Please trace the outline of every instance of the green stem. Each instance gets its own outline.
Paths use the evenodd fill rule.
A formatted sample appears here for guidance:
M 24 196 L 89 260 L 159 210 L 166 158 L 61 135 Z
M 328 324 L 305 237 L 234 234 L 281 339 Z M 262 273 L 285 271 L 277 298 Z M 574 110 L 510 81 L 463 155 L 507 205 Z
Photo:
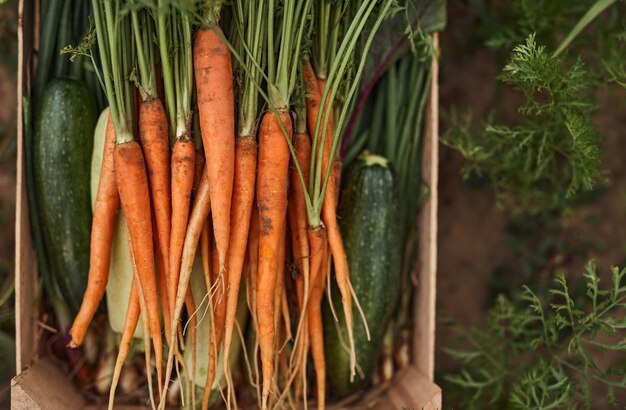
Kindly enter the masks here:
M 618 0 L 597 0 L 568 34 L 554 53 L 553 56 L 557 58 L 579 34 L 599 15 L 606 9 L 614 4 Z
M 363 56 L 367 56 L 375 35 L 386 16 L 394 0 L 387 0 L 384 6 L 380 12 L 377 19 L 374 24 L 363 49 Z M 342 132 L 344 124 L 347 118 L 348 111 L 350 105 L 346 103 L 343 107 L 335 129 L 333 143 L 330 158 L 334 158 L 341 139 Z M 345 101 L 351 102 L 360 84 L 360 79 L 365 66 L 366 58 L 362 58 Z M 327 168 L 323 186 L 320 196 L 321 200 L 319 204 L 321 211 L 321 205 L 323 201 L 330 176 L 331 167 L 330 164 Z M 340 82 L 336 80 L 333 86 L 333 95 Z M 331 104 L 328 104 L 327 112 L 332 108 Z M 370 16 L 368 12 L 365 20 Z M 324 101 L 321 105 L 324 106 Z M 361 33 L 362 27 L 359 31 Z M 323 125 L 326 127 L 327 123 Z
M 57 60 L 56 63 L 55 77 L 58 78 L 62 77 L 68 74 L 69 58 L 65 55 L 58 55 L 61 49 L 68 45 L 72 42 L 72 10 L 74 6 L 70 0 L 65 0 L 62 11 L 60 21 L 56 23 L 59 25 L 60 29 L 59 28 L 57 43 L 55 51 Z
M 167 18 L 170 12 L 169 3 L 167 0 L 158 0 L 158 9 L 157 26 L 159 50 L 160 50 L 161 65 L 165 94 L 165 98 L 166 106 L 169 117 L 170 128 L 172 136 L 176 136 L 176 110 L 174 78 L 170 61 L 169 49 L 170 43 L 167 28 Z
M 33 94 L 33 102 L 35 107 L 38 107 L 46 83 L 47 83 L 53 60 L 57 54 L 54 49 L 57 37 L 57 32 L 60 28 L 59 21 L 63 5 L 63 0 L 52 0 L 44 3 L 46 4 L 45 10 L 42 9 L 44 16 L 41 23 L 40 36 L 40 43 L 39 48 L 37 69 L 35 74 Z
M 320 106 L 324 108 L 317 113 L 315 140 L 321 140 L 315 173 L 315 182 L 313 196 L 313 203 L 316 212 L 320 212 L 332 166 L 328 166 L 322 183 L 322 172 L 325 138 L 319 139 L 320 135 L 326 135 L 332 105 L 326 101 L 333 101 L 334 97 L 348 65 L 351 54 L 364 27 L 377 2 L 374 0 L 362 5 L 353 24 L 349 27 L 348 32 L 338 52 L 338 58 L 331 67 L 327 86 L 323 93 Z M 330 158 L 334 158 L 341 130 L 349 104 L 345 104 L 334 132 Z M 391 0 L 389 0 L 377 20 L 371 32 L 362 55 L 366 56 L 373 37 L 391 5 Z M 358 73 L 353 80 L 353 84 L 346 100 L 350 101 L 356 90 L 360 76 L 366 59 L 362 56 Z M 322 129 L 320 134 L 320 124 Z M 316 152 L 314 148 L 312 152 Z
M 149 42 L 146 46 L 143 33 L 149 30 L 148 29 L 145 24 L 142 32 L 139 20 L 139 13 L 136 7 L 131 10 L 131 18 L 136 50 L 137 61 L 140 75 L 140 91 L 142 96 L 142 100 L 146 101 L 147 99 L 156 97 L 155 89 L 152 87 L 150 71 L 153 70 L 152 62 L 149 63 L 150 54 L 148 50 L 150 46 Z M 131 0 L 131 4 L 136 5 L 136 0 Z

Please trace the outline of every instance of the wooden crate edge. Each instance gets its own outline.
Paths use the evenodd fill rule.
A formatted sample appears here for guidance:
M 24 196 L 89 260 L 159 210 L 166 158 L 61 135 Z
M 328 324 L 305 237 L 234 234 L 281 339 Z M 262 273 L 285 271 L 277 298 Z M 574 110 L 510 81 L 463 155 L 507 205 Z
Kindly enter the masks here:
M 432 73 L 429 99 L 425 121 L 422 174 L 429 190 L 428 196 L 421 210 L 420 219 L 418 279 L 416 293 L 414 300 L 413 315 L 415 319 L 413 341 L 413 361 L 418 369 L 432 381 L 434 377 L 436 310 L 437 240 L 438 196 L 438 161 L 439 157 L 438 140 L 438 115 L 439 93 L 438 87 L 439 57 L 439 44 L 438 33 L 433 33 L 433 39 L 436 55 L 432 63 Z
M 23 142 L 24 132 L 22 98 L 26 90 L 27 75 L 33 44 L 33 31 L 24 30 L 25 25 L 33 23 L 33 2 L 28 0 L 19 0 L 18 13 L 18 83 L 17 159 L 15 252 L 16 302 L 16 367 L 18 374 L 12 381 L 11 390 L 12 394 L 22 395 L 21 403 L 26 403 L 29 389 L 24 388 L 24 383 L 29 384 L 29 377 L 21 378 L 20 373 L 47 361 L 33 361 L 36 355 L 36 321 L 33 303 L 37 281 L 36 257 L 31 245 L 23 156 L 24 152 Z M 435 307 L 437 243 L 437 215 L 438 147 L 438 62 L 436 58 L 433 62 L 431 87 L 426 117 L 425 129 L 423 175 L 430 189 L 429 196 L 421 211 L 420 218 L 420 255 L 418 284 L 414 307 L 415 324 L 413 346 L 415 370 L 421 375 L 414 382 L 415 389 L 420 388 L 423 379 L 427 380 L 429 388 L 435 389 L 441 401 L 441 390 L 432 381 L 434 377 Z M 77 390 L 69 383 L 63 383 L 61 390 L 70 395 Z M 432 38 L 438 51 L 438 34 L 436 32 Z
M 15 300 L 16 330 L 16 369 L 18 374 L 29 365 L 35 355 L 35 321 L 33 301 L 36 289 L 36 257 L 31 245 L 30 230 L 25 179 L 23 138 L 24 133 L 22 97 L 26 89 L 27 73 L 33 42 L 32 30 L 24 30 L 25 25 L 30 25 L 33 21 L 33 13 L 32 2 L 20 0 L 18 8 L 18 86 L 17 150 L 15 236 L 15 276 L 16 296 Z

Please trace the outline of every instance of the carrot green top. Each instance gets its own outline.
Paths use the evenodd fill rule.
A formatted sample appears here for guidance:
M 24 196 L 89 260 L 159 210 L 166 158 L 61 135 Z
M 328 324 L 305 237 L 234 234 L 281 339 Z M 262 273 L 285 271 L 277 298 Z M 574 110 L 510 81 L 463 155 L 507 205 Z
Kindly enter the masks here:
M 106 1 L 92 0 L 94 12 L 94 19 L 98 44 L 101 70 L 100 79 L 103 84 L 109 104 L 116 133 L 116 143 L 120 144 L 134 140 L 133 133 L 134 101 L 133 86 L 130 80 L 134 65 L 135 55 L 131 31 L 130 14 L 122 12 L 122 2 L 118 0 Z

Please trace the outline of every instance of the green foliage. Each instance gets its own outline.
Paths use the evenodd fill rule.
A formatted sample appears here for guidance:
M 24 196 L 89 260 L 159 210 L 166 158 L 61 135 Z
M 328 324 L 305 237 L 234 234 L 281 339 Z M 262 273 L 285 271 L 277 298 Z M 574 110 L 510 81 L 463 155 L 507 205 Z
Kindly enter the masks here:
M 602 288 L 594 263 L 588 262 L 584 275 L 586 286 L 584 294 L 579 298 L 570 289 L 570 284 L 564 274 L 558 274 L 547 298 L 541 298 L 528 287 L 524 287 L 522 301 L 519 305 L 500 295 L 489 313 L 485 328 L 466 328 L 451 322 L 452 328 L 460 335 L 455 346 L 446 351 L 462 365 L 459 370 L 443 377 L 450 388 L 449 393 L 460 392 L 465 399 L 464 408 L 546 409 L 592 407 L 592 392 L 604 391 L 610 404 L 619 405 L 615 392 L 626 390 L 626 377 L 619 361 L 606 366 L 602 356 L 610 352 L 626 352 L 624 310 L 626 306 L 626 269 L 612 268 L 610 285 Z
M 624 21 L 626 2 L 618 0 L 512 0 L 504 2 L 493 0 L 469 0 L 475 16 L 467 45 L 477 41 L 490 47 L 503 59 L 510 49 L 512 53 L 505 65 L 499 79 L 493 116 L 485 121 L 481 132 L 475 135 L 470 129 L 470 121 L 452 117 L 452 127 L 444 140 L 468 159 L 468 165 L 463 172 L 465 176 L 475 173 L 488 177 L 498 193 L 499 204 L 508 203 L 514 210 L 546 213 L 567 208 L 573 199 L 604 182 L 604 172 L 600 169 L 601 143 L 591 119 L 597 107 L 593 97 L 598 95 L 597 90 L 613 84 L 626 86 L 626 65 L 623 60 L 626 43 L 626 25 Z M 524 93 L 527 102 L 519 107 L 520 118 L 502 121 L 498 105 L 502 88 L 512 88 Z
M 600 139 L 593 125 L 591 117 L 593 106 L 587 97 L 590 81 L 581 59 L 568 66 L 561 58 L 551 56 L 544 47 L 537 44 L 534 35 L 530 35 L 524 44 L 516 47 L 509 62 L 504 68 L 499 79 L 525 95 L 526 103 L 519 107 L 520 121 L 513 125 L 486 124 L 482 133 L 477 136 L 472 135 L 467 123 L 459 122 L 445 135 L 444 142 L 460 152 L 468 161 L 463 173 L 466 177 L 474 173 L 487 176 L 495 188 L 499 200 L 513 199 L 516 207 L 534 212 L 543 212 L 561 208 L 577 194 L 594 188 L 603 178 L 604 173 L 600 165 L 601 158 Z

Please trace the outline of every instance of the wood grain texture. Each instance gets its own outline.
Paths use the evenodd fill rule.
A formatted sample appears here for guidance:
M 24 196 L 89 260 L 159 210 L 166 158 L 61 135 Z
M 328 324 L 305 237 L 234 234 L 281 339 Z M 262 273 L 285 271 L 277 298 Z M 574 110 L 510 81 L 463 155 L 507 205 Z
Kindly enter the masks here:
M 77 390 L 73 386 L 64 373 L 52 362 L 45 360 L 41 360 L 34 363 L 13 379 L 11 385 L 11 409 L 14 410 L 53 410 L 80 409 L 84 408 L 84 400 Z
M 26 192 L 24 162 L 24 146 L 23 142 L 24 128 L 22 113 L 22 95 L 27 92 L 33 46 L 33 28 L 34 5 L 32 1 L 20 0 L 18 12 L 18 108 L 17 135 L 16 210 L 15 248 L 16 324 L 16 369 L 18 374 L 29 365 L 35 354 L 35 327 L 36 319 L 33 304 L 35 295 L 37 280 L 36 255 L 31 245 L 29 219 Z
M 435 338 L 437 251 L 438 168 L 439 151 L 438 146 L 438 61 L 439 53 L 438 34 L 434 33 L 433 38 L 436 55 L 432 63 L 432 72 L 430 93 L 425 120 L 422 174 L 429 190 L 429 194 L 421 210 L 419 230 L 419 267 L 417 288 L 414 300 L 414 311 L 413 362 L 417 368 L 432 381 L 434 377 Z

